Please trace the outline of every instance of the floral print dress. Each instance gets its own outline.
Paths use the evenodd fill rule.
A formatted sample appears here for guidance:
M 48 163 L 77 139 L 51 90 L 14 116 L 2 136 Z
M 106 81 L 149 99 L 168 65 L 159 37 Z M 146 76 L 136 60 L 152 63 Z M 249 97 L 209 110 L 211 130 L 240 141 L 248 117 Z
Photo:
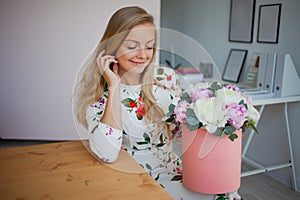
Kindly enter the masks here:
M 173 140 L 169 139 L 165 126 L 159 126 L 153 123 L 147 124 L 144 119 L 144 100 L 141 94 L 141 85 L 127 86 L 129 85 L 121 85 L 120 94 L 121 100 L 122 126 L 123 130 L 117 130 L 99 121 L 105 112 L 105 108 L 107 97 L 107 92 L 96 102 L 89 106 L 87 110 L 87 116 L 89 136 L 89 144 L 92 152 L 104 162 L 112 162 L 116 160 L 121 147 L 128 151 L 137 162 L 177 200 L 210 199 L 214 199 L 214 195 L 208 195 L 196 193 L 184 188 L 181 181 L 182 175 L 182 167 L 180 157 L 173 151 Z M 153 92 L 157 102 L 165 112 L 167 111 L 171 102 L 176 100 L 180 93 L 178 78 L 176 74 L 171 68 L 163 67 L 157 67 L 155 70 L 155 81 L 153 87 Z M 171 130 L 177 138 L 181 136 L 176 127 Z

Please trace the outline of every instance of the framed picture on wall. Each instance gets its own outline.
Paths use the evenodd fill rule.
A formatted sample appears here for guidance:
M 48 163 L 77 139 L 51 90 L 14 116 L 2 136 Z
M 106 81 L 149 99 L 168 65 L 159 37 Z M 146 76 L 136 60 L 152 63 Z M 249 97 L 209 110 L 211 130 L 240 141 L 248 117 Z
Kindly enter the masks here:
M 253 33 L 254 16 L 255 8 L 255 0 L 231 0 L 230 14 L 229 35 L 229 41 L 232 42 L 237 42 L 252 43 Z
M 280 20 L 281 8 L 281 4 L 272 4 L 268 5 L 261 5 L 259 8 L 259 16 L 258 29 L 257 42 L 264 43 L 278 43 L 279 30 Z
M 231 49 L 228 56 L 223 74 L 222 78 L 225 82 L 226 81 L 237 83 L 239 80 L 240 76 L 247 54 L 248 51 L 243 49 Z

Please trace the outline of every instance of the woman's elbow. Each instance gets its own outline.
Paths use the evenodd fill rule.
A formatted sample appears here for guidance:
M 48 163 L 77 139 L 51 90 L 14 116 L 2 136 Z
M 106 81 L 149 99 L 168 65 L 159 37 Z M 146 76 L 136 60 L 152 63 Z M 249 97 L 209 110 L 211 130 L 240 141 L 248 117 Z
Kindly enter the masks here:
M 119 149 L 109 151 L 102 149 L 96 147 L 95 145 L 91 144 L 90 143 L 90 148 L 92 152 L 96 157 L 99 160 L 106 163 L 114 163 L 118 158 L 119 153 Z

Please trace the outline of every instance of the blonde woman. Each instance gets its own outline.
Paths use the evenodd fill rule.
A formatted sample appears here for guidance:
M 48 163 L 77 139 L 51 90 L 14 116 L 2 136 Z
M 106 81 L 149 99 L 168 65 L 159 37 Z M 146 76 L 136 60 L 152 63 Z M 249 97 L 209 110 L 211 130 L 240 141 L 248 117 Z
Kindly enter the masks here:
M 144 9 L 137 7 L 125 7 L 114 13 L 109 22 L 102 38 L 92 55 L 83 68 L 82 74 L 75 91 L 76 107 L 76 115 L 78 122 L 82 124 L 88 129 L 90 149 L 98 158 L 107 163 L 113 162 L 117 159 L 121 147 L 127 150 L 140 165 L 148 172 L 176 199 L 214 199 L 214 195 L 206 195 L 193 192 L 188 190 L 183 187 L 180 179 L 181 175 L 181 162 L 173 151 L 172 143 L 178 129 L 170 130 L 163 125 L 162 120 L 170 103 L 176 99 L 180 91 L 177 77 L 174 71 L 170 68 L 154 66 L 154 57 L 156 49 L 157 37 L 152 17 Z

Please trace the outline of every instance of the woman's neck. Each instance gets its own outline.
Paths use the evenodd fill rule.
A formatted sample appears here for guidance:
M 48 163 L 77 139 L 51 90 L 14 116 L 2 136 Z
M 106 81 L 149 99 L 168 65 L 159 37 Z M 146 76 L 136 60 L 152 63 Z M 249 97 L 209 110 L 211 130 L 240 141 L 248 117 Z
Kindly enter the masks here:
M 126 73 L 126 75 L 121 76 L 121 83 L 127 85 L 138 85 L 142 83 L 142 78 L 140 77 L 143 77 L 139 74 L 132 74 Z

